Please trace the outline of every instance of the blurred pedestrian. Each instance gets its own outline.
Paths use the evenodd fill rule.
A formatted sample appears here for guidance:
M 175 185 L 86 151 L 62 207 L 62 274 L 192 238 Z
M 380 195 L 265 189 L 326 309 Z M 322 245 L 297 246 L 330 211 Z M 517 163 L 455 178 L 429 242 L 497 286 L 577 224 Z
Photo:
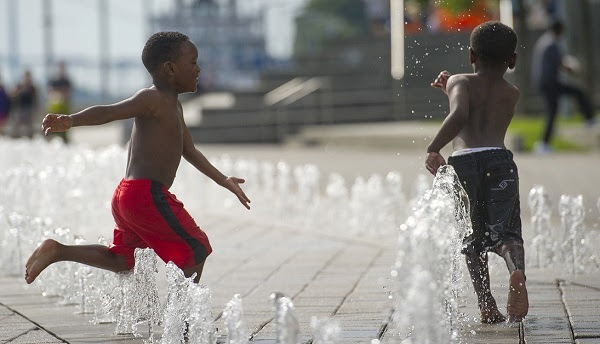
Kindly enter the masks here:
M 532 63 L 532 79 L 535 83 L 535 87 L 542 93 L 547 107 L 545 130 L 541 141 L 537 142 L 534 149 L 539 153 L 546 153 L 551 151 L 550 146 L 550 142 L 553 134 L 555 118 L 558 111 L 558 101 L 562 95 L 570 95 L 577 99 L 581 111 L 586 120 L 586 126 L 593 126 L 594 122 L 593 106 L 590 99 L 583 91 L 580 87 L 561 80 L 560 73 L 562 70 L 572 73 L 576 73 L 577 71 L 572 64 L 568 63 L 568 59 L 563 53 L 559 45 L 559 39 L 565 29 L 561 21 L 555 20 L 548 31 L 541 36 L 536 43 L 534 49 Z
M 48 85 L 47 108 L 48 113 L 71 113 L 71 103 L 72 85 L 66 71 L 66 64 L 62 60 L 58 65 L 58 71 L 56 76 L 50 80 Z M 61 137 L 65 143 L 69 141 L 66 132 L 52 133 L 52 135 Z
M 10 107 L 11 104 L 9 95 L 4 86 L 2 82 L 1 75 L 0 77 L 0 135 L 4 134 L 4 127 L 7 122 L 9 117 Z
M 33 135 L 33 119 L 38 110 L 38 93 L 33 81 L 30 70 L 26 70 L 21 81 L 16 86 L 12 93 L 12 97 L 16 106 L 16 110 L 11 117 L 11 136 L 15 138 L 26 136 L 30 139 Z

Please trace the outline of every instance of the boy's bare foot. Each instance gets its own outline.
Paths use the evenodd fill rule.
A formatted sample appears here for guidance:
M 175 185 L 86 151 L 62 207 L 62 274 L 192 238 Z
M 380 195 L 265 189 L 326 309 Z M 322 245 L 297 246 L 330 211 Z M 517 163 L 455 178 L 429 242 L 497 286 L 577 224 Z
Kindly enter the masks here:
M 509 291 L 507 304 L 508 322 L 521 322 L 528 313 L 528 295 L 525 283 L 525 276 L 521 270 L 516 270 L 510 275 L 509 286 Z
M 32 254 L 28 260 L 26 264 L 25 279 L 28 284 L 32 283 L 41 272 L 48 266 L 53 263 L 57 261 L 58 248 L 60 244 L 54 240 L 50 239 L 46 239 Z

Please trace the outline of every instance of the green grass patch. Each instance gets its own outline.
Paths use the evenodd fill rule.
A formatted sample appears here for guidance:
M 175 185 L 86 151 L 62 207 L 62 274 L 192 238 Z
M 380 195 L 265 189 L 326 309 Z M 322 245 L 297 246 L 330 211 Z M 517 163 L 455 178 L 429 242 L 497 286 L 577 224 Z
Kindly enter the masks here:
M 519 135 L 522 140 L 523 151 L 531 151 L 536 141 L 541 140 L 545 126 L 545 117 L 515 116 L 512 120 L 507 132 L 512 135 Z M 583 121 L 581 116 L 574 115 L 567 117 L 557 117 L 554 127 L 554 135 L 551 141 L 551 146 L 554 151 L 568 152 L 581 151 L 585 151 L 587 147 L 559 136 L 559 128 L 573 126 L 583 126 Z

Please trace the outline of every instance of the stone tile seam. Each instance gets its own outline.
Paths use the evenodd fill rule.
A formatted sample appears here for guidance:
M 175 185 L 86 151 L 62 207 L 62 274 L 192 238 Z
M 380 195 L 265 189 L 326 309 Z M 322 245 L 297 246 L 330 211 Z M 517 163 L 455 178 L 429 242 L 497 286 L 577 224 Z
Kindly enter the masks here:
M 342 306 L 346 300 L 357 288 L 360 283 L 365 277 L 378 260 L 383 254 L 383 249 L 380 249 L 377 253 L 372 259 L 370 263 L 363 271 L 355 283 L 350 291 L 345 295 L 340 303 L 333 312 L 333 315 L 336 315 L 339 310 Z M 378 338 L 376 339 L 381 339 L 387 327 L 387 323 L 382 325 L 378 332 Z M 391 319 L 391 315 L 390 317 L 389 319 Z
M 568 285 L 580 287 L 593 290 L 598 291 L 600 292 L 600 288 L 588 285 L 581 283 L 569 281 L 565 281 Z
M 325 270 L 328 266 L 332 264 L 336 257 L 340 256 L 345 248 L 340 248 L 323 266 L 320 270 L 315 273 L 308 283 L 305 284 L 295 295 L 291 296 L 292 300 L 305 290 L 308 285 L 312 281 L 318 277 L 321 272 Z M 266 321 L 259 325 L 258 329 L 251 334 L 250 340 L 260 332 L 267 325 L 274 320 L 274 316 Z M 296 256 L 299 251 L 295 253 L 283 263 L 281 264 L 279 268 L 284 265 Z M 266 280 L 276 272 L 274 272 L 268 276 L 265 280 Z
M 265 277 L 255 285 L 247 292 L 242 295 L 241 294 L 242 299 L 250 295 L 259 288 L 259 287 L 262 283 L 266 281 L 274 275 L 279 271 L 281 270 L 282 266 L 288 263 L 293 259 L 295 258 L 297 254 L 299 254 L 300 250 L 297 250 L 290 255 L 277 267 L 273 270 Z M 222 316 L 223 315 L 223 311 L 222 311 L 215 317 L 215 321 L 219 320 Z
M 45 328 L 38 323 L 34 321 L 18 311 L 0 302 L 0 306 L 4 307 L 12 312 L 17 315 L 25 319 L 37 327 L 27 330 L 26 332 L 22 333 L 15 337 L 8 340 L 7 343 L 11 343 L 10 342 L 15 340 L 22 336 L 27 334 L 32 331 L 37 330 L 41 330 L 45 332 L 64 343 L 68 343 L 68 342 L 58 336 L 53 332 Z
M 335 316 L 346 300 L 356 289 L 357 287 L 364 278 L 382 255 L 383 253 L 383 249 L 379 249 L 376 255 L 372 258 L 370 263 L 366 266 L 361 274 L 357 279 L 350 291 L 345 295 L 342 300 L 332 313 L 332 316 Z M 381 338 L 384 332 L 383 327 L 387 327 L 387 324 L 383 324 L 378 332 L 378 339 L 382 339 Z M 312 339 L 305 344 L 313 344 L 313 339 Z M 317 277 L 317 275 L 314 276 Z
M 572 321 L 571 316 L 567 307 L 563 285 L 567 282 L 563 279 L 556 279 L 556 283 L 555 283 L 560 294 L 560 299 L 562 303 L 564 312 L 567 317 L 569 329 L 570 334 L 572 342 L 575 343 L 575 338 Z
M 371 247 L 384 248 L 393 248 L 397 244 L 393 241 L 383 241 L 379 238 L 358 238 L 338 233 L 325 232 L 304 227 L 300 225 L 286 223 L 281 221 L 270 221 L 269 225 L 283 231 L 306 235 L 317 236 L 340 242 L 355 244 Z M 260 225 L 268 221 L 263 218 L 258 217 L 248 222 Z
M 239 263 L 234 266 L 225 273 L 222 274 L 218 279 L 211 283 L 214 285 L 220 283 L 225 279 L 234 271 L 235 271 L 246 264 L 247 263 L 256 255 L 253 254 L 249 254 Z M 261 235 L 266 232 L 270 230 L 270 228 L 264 228 L 258 233 Z

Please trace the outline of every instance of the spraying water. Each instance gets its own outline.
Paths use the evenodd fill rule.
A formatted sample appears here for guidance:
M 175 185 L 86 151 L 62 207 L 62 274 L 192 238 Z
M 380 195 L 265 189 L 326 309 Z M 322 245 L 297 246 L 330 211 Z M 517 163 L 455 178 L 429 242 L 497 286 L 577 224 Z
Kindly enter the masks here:
M 242 300 L 240 294 L 235 294 L 233 298 L 226 303 L 223 313 L 223 316 L 225 320 L 227 333 L 227 337 L 226 344 L 244 344 L 248 343 L 248 333 L 243 318 L 243 313 Z
M 334 319 L 328 318 L 318 318 L 313 316 L 311 319 L 311 327 L 313 330 L 313 344 L 335 344 L 338 339 L 341 332 L 341 329 L 338 321 Z
M 278 344 L 300 344 L 300 331 L 298 321 L 295 313 L 295 309 L 292 300 L 281 293 L 272 293 L 271 298 L 275 312 L 275 317 L 277 328 L 276 340 Z
M 466 320 L 458 308 L 458 301 L 465 286 L 463 278 L 462 267 L 459 263 L 462 238 L 472 232 L 468 210 L 469 206 L 468 199 L 452 167 L 447 165 L 439 169 L 433 184 L 433 188 L 424 192 L 423 196 L 415 202 L 414 212 L 401 227 L 401 231 L 398 238 L 398 252 L 395 267 L 391 274 L 396 279 L 395 301 L 392 328 L 388 330 L 396 341 L 408 340 L 412 343 L 451 343 L 459 341 L 458 332 L 460 324 Z
M 294 168 L 282 161 L 276 164 L 251 160 L 236 161 L 224 156 L 212 159 L 218 168 L 228 174 L 235 170 L 261 181 L 250 186 L 264 199 L 255 201 L 257 214 L 272 216 L 275 207 L 277 219 L 288 223 L 327 229 L 333 232 L 379 238 L 398 235 L 398 253 L 392 274 L 398 286 L 394 296 L 396 311 L 390 329 L 401 339 L 426 343 L 459 341 L 456 330 L 463 319 L 457 305 L 464 287 L 459 253 L 462 237 L 469 232 L 468 203 L 450 166 L 442 167 L 431 188 L 425 176 L 419 176 L 413 187 L 413 198 L 409 201 L 403 196 L 401 175 L 392 171 L 385 178 L 376 174 L 368 178 L 359 177 L 349 188 L 339 174 L 331 174 L 324 194 L 320 194 L 318 169 L 312 164 Z M 37 141 L 23 142 L 5 141 L 0 138 L 0 150 L 12 153 L 0 155 L 4 169 L 0 173 L 0 181 L 7 189 L 0 201 L 0 258 L 3 275 L 22 275 L 27 256 L 47 237 L 66 244 L 80 244 L 113 226 L 110 214 L 110 194 L 122 176 L 126 151 L 116 146 L 100 151 L 54 142 Z M 36 282 L 46 296 L 59 296 L 61 303 L 78 304 L 82 313 L 94 312 L 93 322 L 116 322 L 116 333 L 134 333 L 142 323 L 149 323 L 149 341 L 154 339 L 153 328 L 159 324 L 158 298 L 151 276 L 156 275 L 156 258 L 142 254 L 145 263 L 135 263 L 139 277 L 136 283 L 135 271 L 117 274 L 68 262 L 50 265 L 38 278 Z M 570 273 L 600 269 L 600 230 L 587 230 L 583 224 L 584 214 L 582 197 L 563 196 L 559 205 L 562 226 L 551 226 L 551 204 L 543 187 L 537 187 L 529 195 L 535 237 L 527 252 L 535 252 L 535 263 L 541 267 L 567 262 Z M 173 264 L 167 267 L 168 292 L 162 317 L 164 328 L 162 343 L 179 343 L 186 338 L 203 343 L 214 343 L 216 335 L 210 312 L 210 290 L 194 284 Z M 174 188 L 190 207 L 201 207 L 207 211 L 233 205 L 235 200 L 213 183 L 197 178 L 197 172 L 183 164 Z M 299 329 L 291 299 L 277 293 L 273 299 L 280 343 L 298 343 Z M 332 341 L 337 330 L 334 325 L 317 322 L 313 328 L 316 340 Z M 138 281 L 144 281 L 146 289 L 139 296 Z M 403 209 L 413 209 L 409 219 Z M 228 327 L 228 336 L 233 337 L 233 327 Z

